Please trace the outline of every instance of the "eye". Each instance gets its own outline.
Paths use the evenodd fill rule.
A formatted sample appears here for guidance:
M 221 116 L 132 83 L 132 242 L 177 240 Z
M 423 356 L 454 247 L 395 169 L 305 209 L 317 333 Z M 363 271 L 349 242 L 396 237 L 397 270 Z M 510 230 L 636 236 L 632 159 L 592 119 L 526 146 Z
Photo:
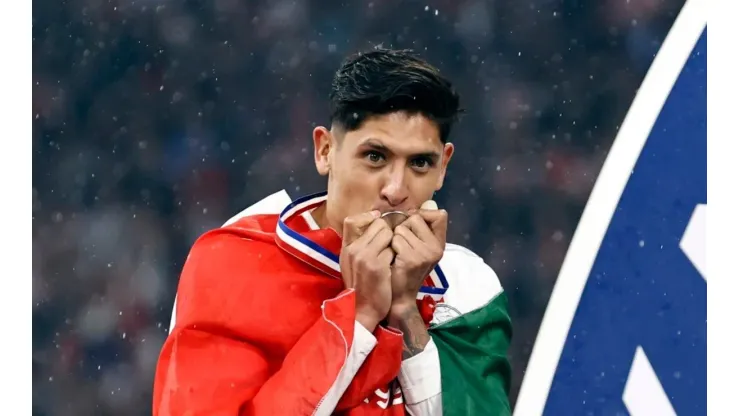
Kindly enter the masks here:
M 430 159 L 425 157 L 420 157 L 422 158 L 416 158 L 412 160 L 411 161 L 411 167 L 417 170 L 421 171 L 425 171 L 432 167 L 434 162 Z
M 377 164 L 381 162 L 385 159 L 384 155 L 376 151 L 369 151 L 365 153 L 365 158 L 370 162 L 373 164 Z

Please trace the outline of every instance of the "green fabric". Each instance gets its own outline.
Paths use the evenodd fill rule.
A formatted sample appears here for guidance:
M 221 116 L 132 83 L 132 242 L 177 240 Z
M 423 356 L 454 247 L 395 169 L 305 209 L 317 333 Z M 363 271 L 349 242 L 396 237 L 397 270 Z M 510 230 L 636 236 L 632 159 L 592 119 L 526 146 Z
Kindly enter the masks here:
M 442 400 L 444 415 L 456 416 L 473 415 L 477 416 L 486 415 L 511 415 L 511 409 L 508 397 L 511 379 L 511 369 L 507 354 L 512 334 L 512 325 L 507 309 L 507 300 L 503 291 L 485 306 L 430 328 L 430 334 L 437 347 L 441 366 Z

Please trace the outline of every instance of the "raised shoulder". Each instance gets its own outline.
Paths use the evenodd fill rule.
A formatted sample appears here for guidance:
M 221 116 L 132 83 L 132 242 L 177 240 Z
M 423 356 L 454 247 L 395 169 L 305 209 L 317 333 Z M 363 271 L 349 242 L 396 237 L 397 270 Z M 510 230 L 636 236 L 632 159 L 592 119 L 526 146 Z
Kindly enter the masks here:
M 504 291 L 495 271 L 479 256 L 463 246 L 447 243 L 442 259 L 439 264 L 449 284 L 449 287 L 445 296 L 444 304 L 440 309 L 440 313 L 445 312 L 445 306 L 450 307 L 454 315 L 464 314 L 484 306 Z
M 291 203 L 291 199 L 285 190 L 281 190 L 266 197 L 235 215 L 223 225 L 226 226 L 233 224 L 242 219 L 249 216 L 272 214 L 279 214 L 284 207 Z
M 249 233 L 237 228 L 221 228 L 204 233 L 193 245 L 183 267 L 178 284 L 178 288 L 170 324 L 170 332 L 174 329 L 176 323 L 209 322 L 226 313 L 245 309 L 245 299 L 249 299 L 248 305 L 252 306 L 263 298 L 254 296 L 258 276 L 269 271 L 270 265 L 280 263 L 275 258 L 283 255 L 274 245 L 254 237 L 259 237 L 258 233 Z

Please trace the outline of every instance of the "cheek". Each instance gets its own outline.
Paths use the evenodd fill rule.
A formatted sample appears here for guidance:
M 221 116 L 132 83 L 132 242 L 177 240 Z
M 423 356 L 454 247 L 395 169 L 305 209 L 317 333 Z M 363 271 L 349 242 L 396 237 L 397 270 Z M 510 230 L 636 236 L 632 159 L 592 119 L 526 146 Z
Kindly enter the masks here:
M 361 166 L 350 166 L 347 170 L 343 172 L 342 183 L 343 192 L 347 194 L 356 195 L 366 195 L 376 189 L 379 176 L 374 172 L 370 172 Z
M 420 204 L 432 198 L 433 194 L 437 189 L 438 179 L 439 175 L 431 172 L 422 177 L 414 178 L 410 186 L 410 193 L 415 203 Z
M 342 163 L 340 164 L 336 164 L 333 169 L 335 186 L 344 194 L 352 192 L 357 186 L 361 186 L 364 181 L 361 179 L 367 176 L 363 169 L 355 164 L 351 163 Z

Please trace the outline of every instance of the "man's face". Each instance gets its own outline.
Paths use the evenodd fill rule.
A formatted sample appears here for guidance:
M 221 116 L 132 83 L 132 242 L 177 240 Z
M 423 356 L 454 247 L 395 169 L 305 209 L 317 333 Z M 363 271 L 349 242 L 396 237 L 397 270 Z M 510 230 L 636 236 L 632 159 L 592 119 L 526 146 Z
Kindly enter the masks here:
M 319 174 L 328 175 L 328 199 L 326 207 L 328 224 L 339 231 L 345 217 L 372 210 L 389 211 L 404 211 L 417 208 L 424 202 L 432 198 L 434 192 L 442 186 L 448 163 L 454 151 L 452 143 L 442 144 L 436 124 L 423 116 L 398 112 L 367 119 L 358 130 L 345 132 L 334 129 L 330 132 L 321 126 L 314 130 L 315 160 Z

